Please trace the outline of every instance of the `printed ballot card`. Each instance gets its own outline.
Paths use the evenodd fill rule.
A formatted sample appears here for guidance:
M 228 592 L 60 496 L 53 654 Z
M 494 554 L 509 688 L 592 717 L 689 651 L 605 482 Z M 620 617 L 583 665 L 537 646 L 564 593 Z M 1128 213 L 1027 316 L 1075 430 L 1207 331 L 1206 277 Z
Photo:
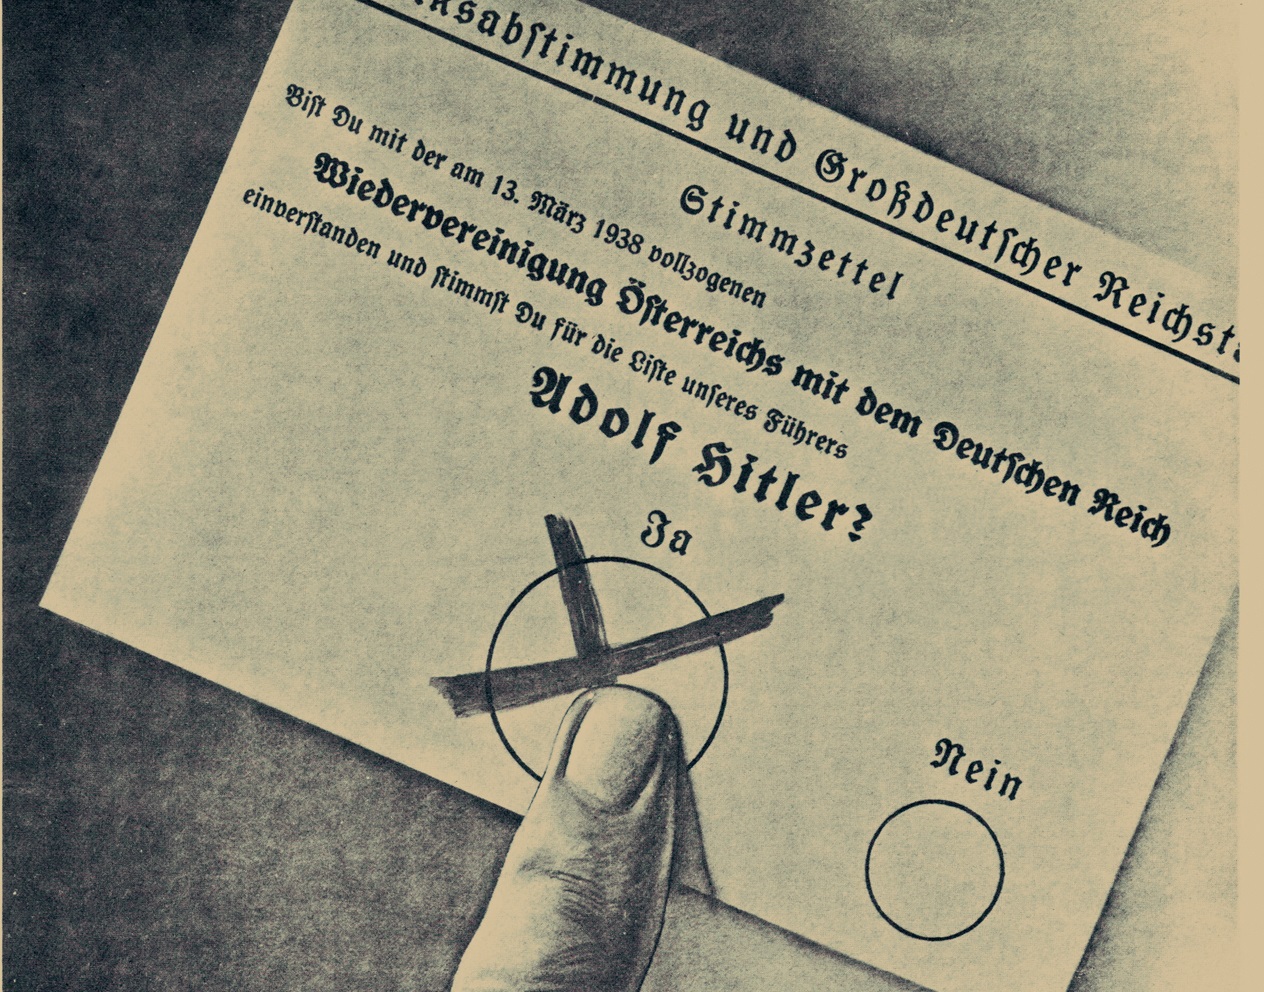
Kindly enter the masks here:
M 563 711 L 579 689 L 618 680 L 659 693 L 680 717 L 710 864 L 721 899 L 777 925 L 942 992 L 1065 988 L 1082 954 L 1234 587 L 1239 340 L 1234 292 L 663 38 L 564 0 L 297 0 L 283 29 L 43 602 L 45 607 L 517 812 L 527 808 Z

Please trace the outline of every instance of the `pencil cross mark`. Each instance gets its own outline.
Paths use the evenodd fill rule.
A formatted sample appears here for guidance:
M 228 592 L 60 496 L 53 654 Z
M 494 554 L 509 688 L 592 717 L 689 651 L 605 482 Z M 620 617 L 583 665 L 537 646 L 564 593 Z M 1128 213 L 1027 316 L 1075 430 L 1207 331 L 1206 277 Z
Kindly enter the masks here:
M 574 525 L 564 518 L 548 515 L 546 521 L 562 596 L 570 622 L 576 655 L 557 660 L 430 679 L 432 686 L 444 696 L 457 718 L 489 712 L 493 701 L 497 710 L 518 707 L 615 681 L 620 677 L 641 671 L 665 661 L 721 645 L 771 626 L 774 608 L 785 598 L 780 594 L 617 646 L 608 645 L 604 622 L 583 549 Z

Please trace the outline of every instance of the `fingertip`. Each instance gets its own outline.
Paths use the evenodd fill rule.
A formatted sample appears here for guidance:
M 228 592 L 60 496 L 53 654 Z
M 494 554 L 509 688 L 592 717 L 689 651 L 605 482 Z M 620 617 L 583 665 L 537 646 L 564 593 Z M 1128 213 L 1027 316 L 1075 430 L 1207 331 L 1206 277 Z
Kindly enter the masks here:
M 675 717 L 668 706 L 657 696 L 627 686 L 607 686 L 588 691 L 582 699 L 584 706 L 563 761 L 558 763 L 557 774 L 591 803 L 612 812 L 629 809 L 644 791 L 656 769 L 673 757 L 677 738 Z
M 515 837 L 484 919 L 462 962 L 459 974 L 470 990 L 541 988 L 572 990 L 606 989 L 631 992 L 640 986 L 660 931 L 671 878 L 677 788 L 682 765 L 680 728 L 668 705 L 652 694 L 626 686 L 604 686 L 578 695 L 561 723 L 547 771 Z

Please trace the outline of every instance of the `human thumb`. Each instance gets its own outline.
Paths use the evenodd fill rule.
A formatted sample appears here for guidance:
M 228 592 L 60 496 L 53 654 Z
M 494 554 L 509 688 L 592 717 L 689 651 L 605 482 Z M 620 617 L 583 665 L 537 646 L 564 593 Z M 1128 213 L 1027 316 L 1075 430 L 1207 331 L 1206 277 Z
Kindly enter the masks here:
M 608 686 L 586 692 L 573 702 L 560 726 L 546 772 L 512 844 L 483 920 L 459 964 L 452 992 L 501 992 L 531 990 L 632 992 L 640 988 L 661 930 L 670 881 L 679 773 L 683 765 L 679 725 L 668 707 L 655 696 L 627 686 Z

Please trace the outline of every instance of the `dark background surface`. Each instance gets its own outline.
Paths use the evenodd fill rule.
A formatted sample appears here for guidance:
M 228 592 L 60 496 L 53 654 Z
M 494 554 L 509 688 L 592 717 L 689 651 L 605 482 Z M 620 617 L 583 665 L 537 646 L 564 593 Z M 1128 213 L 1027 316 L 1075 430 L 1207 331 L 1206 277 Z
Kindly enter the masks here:
M 484 902 L 516 819 L 505 812 L 40 609 L 37 605 L 183 259 L 288 4 L 281 0 L 137 3 L 4 4 L 4 987 L 16 989 L 283 988 L 443 988 Z M 608 0 L 601 5 L 1167 255 L 1231 279 L 1236 265 L 1236 119 L 1229 15 L 1174 3 L 1062 4 L 1055 15 L 1022 4 L 901 2 L 702 4 Z M 1187 875 L 1213 917 L 1233 916 L 1231 862 L 1213 852 L 1232 838 L 1233 796 L 1201 801 L 1192 827 L 1148 813 L 1134 846 L 1160 845 L 1141 875 L 1167 874 L 1160 886 L 1129 895 L 1128 862 L 1077 985 L 1083 988 L 1160 988 L 1144 948 L 1169 939 L 1154 901 L 1180 902 L 1169 877 Z M 1202 729 L 1174 752 L 1165 775 L 1179 784 L 1232 773 L 1232 650 L 1208 668 L 1189 719 Z M 1126 935 L 1140 912 L 1150 945 Z

